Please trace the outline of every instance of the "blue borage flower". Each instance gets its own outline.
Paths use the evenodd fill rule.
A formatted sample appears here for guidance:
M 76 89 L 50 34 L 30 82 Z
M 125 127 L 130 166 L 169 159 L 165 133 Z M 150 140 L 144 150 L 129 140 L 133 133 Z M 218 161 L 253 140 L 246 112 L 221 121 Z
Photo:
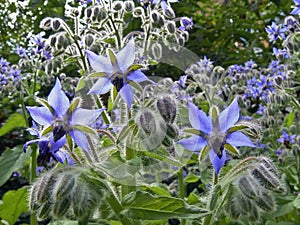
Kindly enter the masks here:
M 278 26 L 275 22 L 271 22 L 273 23 L 265 28 L 265 29 L 269 36 L 269 38 L 271 42 L 275 41 L 279 38 L 283 39 L 284 40 L 286 38 L 285 33 L 287 30 L 288 29 L 284 26 Z
M 294 0 L 295 5 L 293 11 L 292 9 L 291 14 L 296 15 L 300 13 L 300 0 Z
M 42 158 L 46 158 L 48 156 L 53 157 L 58 161 L 63 164 L 67 161 L 68 165 L 73 165 L 74 163 L 69 154 L 65 152 L 60 150 L 60 148 L 64 145 L 66 141 L 65 137 L 60 138 L 59 140 L 55 142 L 54 139 L 53 135 L 51 132 L 50 136 L 41 136 L 41 135 L 37 127 L 35 122 L 33 120 L 33 124 L 32 128 L 27 129 L 31 135 L 36 136 L 37 136 L 37 139 L 31 140 L 26 142 L 23 147 L 23 151 L 26 152 L 27 146 L 37 142 L 39 147 L 39 153 Z
M 91 66 L 97 73 L 89 75 L 90 78 L 98 77 L 97 81 L 90 90 L 87 94 L 104 94 L 110 91 L 113 86 L 115 86 L 120 95 L 124 100 L 130 108 L 133 100 L 133 91 L 130 83 L 146 81 L 149 81 L 153 83 L 143 72 L 139 70 L 142 67 L 139 65 L 134 65 L 135 53 L 135 48 L 134 41 L 132 38 L 127 45 L 116 54 L 111 50 L 107 48 L 107 58 L 101 55 L 98 55 L 91 51 L 87 50 L 86 51 L 87 56 Z
M 41 107 L 26 107 L 34 121 L 41 125 L 45 127 L 44 131 L 41 133 L 44 135 L 51 132 L 52 141 L 50 137 L 50 142 L 53 146 L 54 143 L 60 145 L 56 148 L 58 149 L 63 146 L 66 142 L 66 135 L 70 135 L 76 144 L 86 151 L 89 151 L 89 147 L 87 139 L 85 132 L 94 133 L 92 129 L 88 127 L 101 113 L 105 109 L 93 110 L 78 108 L 80 102 L 80 98 L 75 98 L 71 104 L 66 94 L 63 91 L 59 79 L 56 79 L 56 82 L 48 97 L 48 101 L 40 99 L 38 100 L 45 106 Z M 52 150 L 55 151 L 56 149 Z
M 216 106 L 212 108 L 210 116 L 207 116 L 205 112 L 201 110 L 195 105 L 192 103 L 188 103 L 189 113 L 189 121 L 193 128 L 191 132 L 189 128 L 189 132 L 195 134 L 188 138 L 181 139 L 178 143 L 187 149 L 193 151 L 201 150 L 200 154 L 200 158 L 202 158 L 208 153 L 214 169 L 217 175 L 223 166 L 224 166 L 226 158 L 226 153 L 225 149 L 237 155 L 238 151 L 235 147 L 243 146 L 256 147 L 256 145 L 243 133 L 240 130 L 251 127 L 248 123 L 241 124 L 243 123 L 236 124 L 239 119 L 239 108 L 237 98 L 235 98 L 233 102 L 223 111 L 219 115 Z
M 281 137 L 278 139 L 276 140 L 280 143 L 288 144 L 288 146 L 291 142 L 291 144 L 295 144 L 296 143 L 295 138 L 296 138 L 296 134 L 292 135 L 290 135 L 285 131 L 283 131 Z
M 179 1 L 180 0 L 167 0 L 169 1 L 165 0 L 153 0 L 152 3 L 153 4 L 158 4 L 160 2 L 161 7 L 164 13 L 165 13 L 167 9 L 169 6 L 168 2 L 171 3 L 175 3 Z

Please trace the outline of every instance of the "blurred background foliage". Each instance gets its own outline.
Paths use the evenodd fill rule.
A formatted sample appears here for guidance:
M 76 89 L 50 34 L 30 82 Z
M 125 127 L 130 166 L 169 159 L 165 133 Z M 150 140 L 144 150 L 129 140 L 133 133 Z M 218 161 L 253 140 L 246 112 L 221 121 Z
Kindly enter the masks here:
M 190 38 L 186 47 L 194 52 L 201 57 L 206 56 L 214 61 L 214 65 L 218 65 L 226 67 L 233 64 L 242 64 L 252 58 L 259 66 L 266 66 L 272 57 L 272 50 L 273 44 L 269 42 L 265 29 L 273 21 L 281 22 L 291 11 L 292 0 L 212 0 L 203 0 L 199 1 L 191 0 L 186 0 L 171 4 L 178 16 L 183 16 L 192 17 L 195 26 L 190 31 Z M 13 54 L 16 45 L 26 45 L 26 39 L 30 33 L 36 33 L 40 31 L 39 22 L 47 16 L 64 18 L 63 8 L 65 1 L 61 0 L 53 0 L 49 1 L 39 0 L 25 0 L 21 1 L 13 0 L 0 0 L 0 17 L 2 21 L 0 28 L 0 55 L 12 63 L 18 60 L 17 55 Z

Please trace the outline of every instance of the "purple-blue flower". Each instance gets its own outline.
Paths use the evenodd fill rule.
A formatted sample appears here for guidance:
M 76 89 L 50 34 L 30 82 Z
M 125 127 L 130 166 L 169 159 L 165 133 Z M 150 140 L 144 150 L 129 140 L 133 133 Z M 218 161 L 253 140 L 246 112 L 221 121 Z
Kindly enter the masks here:
M 109 49 L 107 51 L 108 58 L 101 55 L 98 55 L 91 51 L 87 50 L 86 51 L 87 56 L 92 68 L 96 71 L 99 76 L 97 81 L 90 90 L 88 94 L 104 94 L 110 91 L 113 86 L 115 86 L 120 95 L 130 108 L 133 100 L 133 91 L 130 82 L 137 82 L 148 81 L 153 82 L 140 70 L 136 69 L 138 66 L 140 69 L 140 66 L 134 65 L 135 53 L 135 46 L 132 38 L 129 43 L 122 49 L 116 54 Z
M 279 38 L 284 39 L 286 38 L 285 33 L 287 30 L 285 26 L 281 27 L 279 26 L 274 22 L 272 22 L 272 25 L 267 26 L 265 29 L 269 36 L 270 41 L 275 41 Z
M 161 3 L 161 7 L 164 13 L 165 13 L 167 8 L 169 7 L 168 2 L 173 3 L 178 2 L 178 0 L 167 0 L 169 1 L 165 0 L 153 0 L 152 3 L 155 4 L 159 4 L 157 3 L 161 2 L 160 5 Z
M 300 12 L 300 0 L 294 0 L 295 6 L 291 13 L 292 14 L 299 14 Z
M 208 57 L 204 56 L 204 58 L 200 60 L 201 61 L 196 63 L 200 66 L 200 71 L 203 72 L 210 72 L 213 66 L 213 62 L 206 58 Z
M 53 142 L 56 143 L 61 139 L 60 147 L 62 147 L 66 142 L 65 138 L 67 134 L 71 136 L 75 143 L 85 151 L 89 151 L 89 146 L 86 135 L 82 130 L 88 131 L 92 131 L 92 129 L 88 127 L 95 119 L 99 117 L 103 109 L 93 110 L 78 108 L 80 102 L 78 98 L 75 98 L 71 104 L 66 94 L 63 91 L 59 79 L 56 79 L 56 82 L 48 97 L 48 102 L 41 100 L 44 106 L 42 107 L 26 107 L 34 121 L 41 125 L 45 127 L 45 130 L 49 131 L 53 137 Z
M 199 131 L 199 135 L 194 135 L 188 138 L 182 139 L 178 142 L 180 144 L 187 149 L 192 151 L 196 151 L 200 150 L 204 151 L 204 149 L 209 148 L 209 156 L 216 174 L 218 174 L 221 168 L 224 166 L 226 158 L 226 153 L 225 149 L 230 150 L 235 149 L 235 147 L 243 146 L 256 147 L 256 145 L 244 134 L 235 126 L 239 119 L 239 108 L 237 98 L 235 98 L 233 102 L 223 111 L 215 118 L 206 115 L 206 113 L 198 108 L 197 106 L 190 102 L 188 106 L 189 110 L 189 119 L 190 123 L 194 129 Z
M 181 27 L 180 25 L 179 29 L 184 31 L 192 29 L 193 23 L 193 22 L 192 18 L 184 18 L 180 20 Z
M 296 134 L 292 135 L 290 135 L 285 131 L 283 131 L 281 137 L 277 140 L 279 143 L 283 143 L 287 145 L 294 144 L 296 143 L 295 138 L 296 138 Z

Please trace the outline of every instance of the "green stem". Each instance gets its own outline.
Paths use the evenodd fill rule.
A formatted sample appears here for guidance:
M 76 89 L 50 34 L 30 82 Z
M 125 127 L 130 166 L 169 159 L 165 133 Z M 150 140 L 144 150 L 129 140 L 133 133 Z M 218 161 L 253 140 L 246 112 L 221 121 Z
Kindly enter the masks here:
M 29 125 L 27 119 L 26 108 L 25 110 L 24 96 L 23 87 L 21 83 L 20 85 L 20 95 L 21 107 L 24 120 L 25 120 L 26 126 L 27 128 Z
M 121 40 L 119 35 L 118 30 L 115 25 L 113 20 L 111 16 L 109 15 L 108 17 L 114 30 L 117 40 L 117 46 L 118 44 L 117 48 L 120 49 L 121 47 Z
M 216 185 L 218 182 L 218 175 L 215 171 L 213 174 L 213 183 L 212 181 L 213 185 Z
M 36 177 L 37 158 L 37 150 L 36 148 L 32 148 L 31 158 L 30 163 L 30 183 L 32 184 Z M 33 213 L 31 213 L 30 216 L 30 225 L 37 225 L 38 223 L 36 217 L 37 216 Z
M 96 149 L 95 149 L 91 139 L 89 135 L 86 135 L 87 137 L 88 142 L 93 156 L 95 161 L 98 162 L 99 162 L 99 159 L 97 154 Z
M 180 168 L 178 172 L 178 182 L 179 194 L 180 198 L 184 199 L 185 195 L 185 188 L 183 178 L 183 168 Z

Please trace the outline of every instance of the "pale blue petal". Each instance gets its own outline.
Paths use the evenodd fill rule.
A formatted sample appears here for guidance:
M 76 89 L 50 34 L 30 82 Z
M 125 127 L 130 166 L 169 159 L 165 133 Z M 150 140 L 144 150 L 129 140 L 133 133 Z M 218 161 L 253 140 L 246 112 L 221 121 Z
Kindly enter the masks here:
M 23 146 L 23 150 L 26 154 L 26 150 L 28 146 L 29 145 L 30 145 L 34 143 L 38 142 L 42 139 L 34 139 L 36 140 L 27 141 Z
M 212 121 L 210 117 L 206 115 L 206 113 L 201 110 L 195 105 L 193 103 L 189 103 L 188 105 L 189 111 L 189 120 L 192 127 L 206 134 L 207 134 L 211 133 L 212 129 Z
M 87 109 L 77 108 L 73 113 L 70 119 L 69 123 L 71 126 L 74 125 L 89 125 L 93 122 L 94 122 L 96 118 L 98 118 L 102 111 L 103 113 L 104 109 L 95 110 L 91 110 Z
M 63 164 L 65 163 L 66 156 L 65 153 L 61 152 L 62 151 L 58 151 L 54 153 L 53 154 L 53 155 L 56 159 L 57 161 Z
M 191 137 L 179 140 L 178 143 L 188 150 L 192 151 L 196 151 L 200 150 L 205 146 L 207 145 L 207 142 L 203 137 L 196 135 L 191 136 Z
M 84 150 L 88 152 L 89 152 L 89 147 L 87 138 L 85 134 L 81 131 L 74 129 L 73 129 L 69 131 L 69 133 L 72 138 L 76 144 Z
M 97 81 L 92 87 L 88 93 L 89 94 L 104 94 L 110 91 L 113 86 L 113 85 L 110 80 L 106 77 L 99 77 Z
M 113 68 L 111 64 L 109 59 L 101 55 L 98 55 L 91 51 L 87 50 L 85 51 L 91 66 L 96 72 L 104 72 L 109 75 L 112 73 L 113 73 Z
M 145 81 L 149 81 L 153 83 L 156 83 L 154 82 L 147 77 L 143 72 L 139 70 L 136 70 L 132 72 L 127 75 L 127 79 L 138 83 L 141 82 Z
M 26 107 L 30 114 L 33 119 L 34 120 L 39 124 L 44 126 L 51 125 L 54 120 L 54 116 L 52 114 L 49 110 L 48 108 L 44 107 Z
M 300 13 L 300 7 L 297 7 L 293 9 L 290 14 L 296 15 Z
M 161 1 L 161 7 L 164 13 L 165 13 L 165 12 L 168 7 L 167 3 L 165 2 L 167 1 Z
M 169 0 L 170 3 L 174 3 L 179 1 L 178 0 Z
M 126 46 L 118 52 L 116 58 L 117 56 L 117 62 L 119 71 L 123 73 L 133 64 L 135 57 L 135 46 L 133 38 L 132 38 Z
M 64 117 L 70 105 L 69 99 L 68 98 L 63 90 L 60 82 L 58 78 L 57 77 L 55 85 L 51 91 L 48 97 L 48 102 L 52 107 L 54 110 L 57 117 Z
M 125 101 L 129 108 L 131 107 L 133 99 L 133 92 L 131 86 L 129 84 L 125 83 L 123 87 L 120 89 L 119 93 L 123 100 Z
M 54 143 L 53 132 L 50 137 L 50 142 L 51 146 L 50 151 L 52 153 L 54 153 L 64 146 L 66 142 L 66 137 L 65 135 L 55 142 Z
M 234 132 L 230 134 L 229 134 L 226 139 L 226 142 L 236 147 L 242 146 L 257 147 L 251 140 L 251 139 L 241 132 Z
M 153 4 L 157 4 L 160 0 L 153 0 L 152 3 Z
M 220 169 L 224 166 L 226 158 L 226 152 L 224 149 L 222 152 L 222 156 L 220 159 L 218 156 L 214 151 L 212 148 L 209 152 L 209 156 L 214 169 L 217 175 L 219 173 Z
M 219 122 L 219 130 L 222 131 L 226 132 L 229 129 L 238 121 L 239 117 L 239 113 L 238 98 L 236 97 L 233 101 L 225 110 L 221 112 L 218 118 Z

